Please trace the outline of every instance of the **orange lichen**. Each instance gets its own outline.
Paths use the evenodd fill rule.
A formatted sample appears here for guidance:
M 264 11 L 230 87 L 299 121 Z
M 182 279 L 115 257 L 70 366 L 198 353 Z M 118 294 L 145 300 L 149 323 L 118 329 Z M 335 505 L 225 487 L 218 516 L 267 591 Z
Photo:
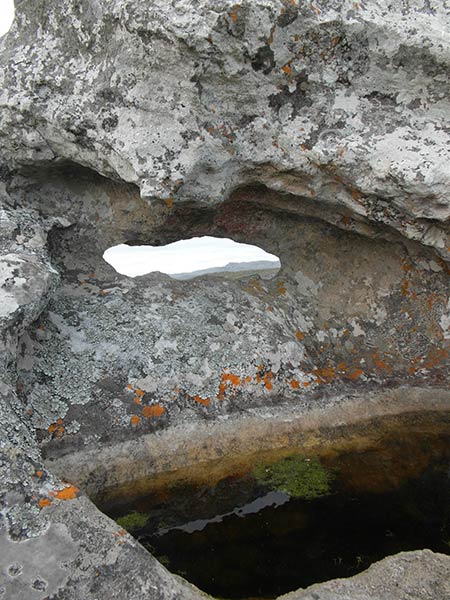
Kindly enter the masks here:
M 143 397 L 145 393 L 144 391 L 138 388 L 138 389 L 135 390 L 135 392 L 136 396 Z
M 142 410 L 142 415 L 147 418 L 158 417 L 162 416 L 165 412 L 165 408 L 159 404 L 157 404 L 153 405 L 145 406 Z
M 289 382 L 289 383 L 292 389 L 299 389 L 300 385 L 300 383 L 296 380 L 294 379 Z
M 312 374 L 316 376 L 316 383 L 323 383 L 332 381 L 336 377 L 336 373 L 334 367 L 323 367 L 325 368 L 313 369 Z
M 133 426 L 137 426 L 139 424 L 140 420 L 140 419 L 137 415 L 133 415 L 130 420 L 130 421 Z
M 200 397 L 202 396 L 196 395 L 194 397 L 193 395 L 193 400 L 198 403 L 204 406 L 206 406 L 210 405 L 210 399 L 209 397 L 205 398 Z
M 291 75 L 292 71 L 291 65 L 287 64 L 282 67 L 281 68 L 284 73 L 289 76 Z
M 247 290 L 249 293 L 259 292 L 263 292 L 263 289 L 260 282 L 257 280 L 250 280 L 248 285 Z
M 165 203 L 170 210 L 173 206 L 174 200 L 171 196 L 170 198 L 165 199 Z
M 70 485 L 67 487 L 63 488 L 63 489 L 56 492 L 53 492 L 52 495 L 60 500 L 64 500 L 63 501 L 75 499 L 77 498 L 77 495 L 80 490 L 75 486 L 74 485 Z
M 222 382 L 230 382 L 232 385 L 236 387 L 240 385 L 241 381 L 240 377 L 230 372 L 231 373 L 223 373 L 221 377 Z
M 246 384 L 251 382 L 252 381 L 252 377 L 250 376 L 246 376 L 244 380 L 243 379 L 243 384 Z
M 351 192 L 352 197 L 355 202 L 362 206 L 363 206 L 363 202 L 361 200 L 361 195 L 359 191 L 355 189 L 352 189 Z
M 428 298 L 427 301 L 427 305 L 430 310 L 431 310 L 433 306 L 436 301 L 436 295 L 433 291 Z
M 392 371 L 392 367 L 387 363 L 383 360 L 381 358 L 379 352 L 377 352 L 373 354 L 373 361 L 375 365 L 378 369 L 383 370 Z
M 238 20 L 238 15 L 237 10 L 239 9 L 239 5 L 235 5 L 230 13 L 230 16 L 234 23 L 236 23 Z
M 41 498 L 39 501 L 39 505 L 41 508 L 46 507 L 51 505 L 51 500 L 48 498 Z
M 46 327 L 45 329 L 45 325 L 41 324 L 43 325 L 41 325 L 37 328 L 41 331 L 45 331 Z
M 354 369 L 353 371 L 346 373 L 345 378 L 352 380 L 356 380 L 357 379 L 363 374 L 363 370 L 359 369 Z
M 227 387 L 225 383 L 223 383 L 223 382 L 219 384 L 219 389 L 218 394 L 217 396 L 218 400 L 223 400 L 224 398 Z
M 431 368 L 436 366 L 446 359 L 448 356 L 448 351 L 443 348 L 432 348 L 428 353 L 425 358 L 424 367 L 427 368 Z
M 219 384 L 218 399 L 223 401 L 228 384 L 230 384 L 236 387 L 240 385 L 241 381 L 240 377 L 232 373 L 228 373 L 224 372 L 221 376 L 221 381 Z
M 280 295 L 285 295 L 286 291 L 287 291 L 283 281 L 278 281 L 277 284 L 277 293 Z
M 35 473 L 38 478 L 41 478 L 43 475 L 44 474 L 42 470 L 37 470 L 36 473 Z
M 138 405 L 140 405 L 142 402 L 141 398 L 139 396 L 135 396 L 134 399 L 134 403 Z
M 56 422 L 51 424 L 48 428 L 48 432 L 54 436 L 55 437 L 61 437 L 63 434 L 65 430 L 64 426 L 61 424 L 63 423 L 62 419 L 58 419 L 58 421 Z
M 126 389 L 133 390 L 133 386 L 130 384 L 129 383 L 126 387 L 128 388 Z
M 402 270 L 405 272 L 407 272 L 411 270 L 412 268 L 412 266 L 407 262 L 405 258 L 403 258 L 402 261 Z
M 305 334 L 304 333 L 300 331 L 296 331 L 295 336 L 299 341 L 303 340 L 305 338 Z
M 265 388 L 270 391 L 271 390 L 273 389 L 273 385 L 271 381 L 272 378 L 273 380 L 273 374 L 270 370 L 269 372 L 265 374 L 263 379 Z
M 409 282 L 408 280 L 404 280 L 402 283 L 401 287 L 401 291 L 403 296 L 407 296 L 409 292 L 408 293 Z

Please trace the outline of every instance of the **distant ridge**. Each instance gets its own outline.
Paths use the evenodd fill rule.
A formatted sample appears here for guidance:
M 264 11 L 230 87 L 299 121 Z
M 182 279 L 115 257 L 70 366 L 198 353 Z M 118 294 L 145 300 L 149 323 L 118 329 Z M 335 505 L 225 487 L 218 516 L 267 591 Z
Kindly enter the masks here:
M 221 267 L 215 267 L 186 273 L 170 274 L 170 277 L 180 280 L 184 280 L 206 275 L 221 274 L 229 274 L 239 276 L 248 276 L 254 274 L 258 274 L 263 278 L 270 278 L 280 269 L 281 265 L 279 261 L 270 261 L 261 261 L 243 262 L 237 263 L 233 262 Z

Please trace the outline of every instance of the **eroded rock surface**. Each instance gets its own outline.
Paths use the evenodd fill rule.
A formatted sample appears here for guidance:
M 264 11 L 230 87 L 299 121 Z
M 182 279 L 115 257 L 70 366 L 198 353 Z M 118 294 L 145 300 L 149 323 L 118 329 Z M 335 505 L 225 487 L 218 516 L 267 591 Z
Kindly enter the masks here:
M 3 41 L 3 70 L 0 87 L 2 146 L 3 161 L 12 166 L 44 163 L 64 158 L 89 167 L 106 175 L 138 184 L 144 197 L 172 199 L 209 205 L 221 202 L 236 186 L 258 181 L 275 190 L 288 191 L 322 208 L 324 214 L 339 212 L 352 218 L 347 227 L 362 228 L 380 223 L 431 246 L 447 257 L 449 245 L 445 223 L 449 216 L 448 146 L 448 77 L 450 17 L 448 3 L 419 0 L 398 3 L 361 1 L 276 2 L 265 0 L 239 3 L 229 0 L 217 2 L 162 1 L 149 3 L 73 1 L 49 3 L 43 0 L 32 3 L 20 1 L 14 29 Z
M 359 399 L 357 418 L 369 418 L 372 399 L 384 394 L 394 405 L 404 395 L 430 409 L 450 403 L 448 390 L 450 206 L 448 100 L 450 10 L 447 1 L 355 2 L 208 1 L 134 2 L 20 0 L 13 29 L 0 41 L 0 203 L 1 434 L 0 439 L 2 539 L 0 596 L 19 598 L 200 598 L 200 592 L 170 574 L 84 496 L 77 486 L 94 493 L 127 473 L 95 458 L 135 445 L 141 466 L 150 462 L 152 474 L 170 467 L 145 440 L 184 431 L 186 456 L 205 458 L 194 434 L 253 419 L 266 425 L 283 416 L 286 422 L 342 408 L 342 418 L 350 418 L 353 399 Z M 107 247 L 122 242 L 160 244 L 207 233 L 259 245 L 281 257 L 282 270 L 273 280 L 202 278 L 187 283 L 156 274 L 132 279 L 117 275 L 101 257 Z M 390 557 L 352 580 L 323 584 L 294 597 L 359 599 L 413 597 L 440 600 L 447 595 L 449 558 L 425 551 Z M 231 436 L 223 455 L 232 455 L 237 442 Z

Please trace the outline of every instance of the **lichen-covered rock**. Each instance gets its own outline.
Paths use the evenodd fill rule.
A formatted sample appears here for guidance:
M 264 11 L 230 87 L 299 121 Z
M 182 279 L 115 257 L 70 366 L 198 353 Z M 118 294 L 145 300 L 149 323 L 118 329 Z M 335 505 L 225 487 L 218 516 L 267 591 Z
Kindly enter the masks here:
M 441 256 L 448 257 L 449 180 L 448 85 L 450 14 L 447 2 L 332 1 L 300 2 L 257 0 L 237 3 L 233 0 L 191 2 L 183 0 L 150 2 L 100 1 L 30 2 L 18 1 L 16 21 L 11 32 L 1 41 L 3 70 L 0 76 L 1 162 L 12 167 L 70 160 L 109 176 L 138 184 L 144 197 L 151 199 L 163 198 L 212 205 L 222 201 L 238 186 L 258 181 L 272 189 L 289 192 L 322 208 L 323 214 L 336 211 L 354 218 L 357 224 L 381 224 L 437 249 Z
M 15 25 L 0 42 L 0 377 L 0 507 L 1 513 L 0 596 L 18 598 L 155 598 L 201 598 L 200 592 L 173 576 L 90 502 L 78 488 L 92 493 L 179 466 L 216 460 L 275 442 L 286 445 L 304 424 L 339 423 L 404 410 L 448 410 L 450 204 L 448 98 L 450 10 L 446 1 L 243 1 L 17 0 Z M 272 280 L 205 277 L 187 283 L 156 274 L 133 279 L 117 275 L 101 257 L 106 248 L 120 242 L 159 244 L 206 233 L 258 244 L 281 257 L 282 271 Z M 449 558 L 420 551 L 388 558 L 351 580 L 326 583 L 298 593 L 297 598 L 390 599 L 405 595 L 436 600 L 447 597 Z

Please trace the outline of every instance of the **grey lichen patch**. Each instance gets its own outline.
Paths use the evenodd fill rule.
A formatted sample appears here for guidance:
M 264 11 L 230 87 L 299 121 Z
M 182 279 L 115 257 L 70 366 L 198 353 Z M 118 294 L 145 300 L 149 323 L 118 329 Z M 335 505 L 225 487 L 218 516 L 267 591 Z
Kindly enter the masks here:
M 253 469 L 252 474 L 258 483 L 272 490 L 276 490 L 287 494 L 292 497 L 308 499 L 312 499 L 327 495 L 331 492 L 330 485 L 333 479 L 333 474 L 323 467 L 320 461 L 317 457 L 308 457 L 300 455 L 286 457 L 271 465 L 263 464 L 259 464 Z
M 67 527 L 61 524 L 52 524 L 42 535 L 38 535 L 28 540 L 20 542 L 9 540 L 4 531 L 0 536 L 2 551 L 0 555 L 0 571 L 8 574 L 2 580 L 7 598 L 27 598 L 34 600 L 42 599 L 42 591 L 45 590 L 47 594 L 53 594 L 66 583 L 70 575 L 70 568 L 66 562 L 74 558 L 79 547 L 71 538 Z M 48 552 L 50 546 L 59 560 L 49 562 L 44 557 Z

